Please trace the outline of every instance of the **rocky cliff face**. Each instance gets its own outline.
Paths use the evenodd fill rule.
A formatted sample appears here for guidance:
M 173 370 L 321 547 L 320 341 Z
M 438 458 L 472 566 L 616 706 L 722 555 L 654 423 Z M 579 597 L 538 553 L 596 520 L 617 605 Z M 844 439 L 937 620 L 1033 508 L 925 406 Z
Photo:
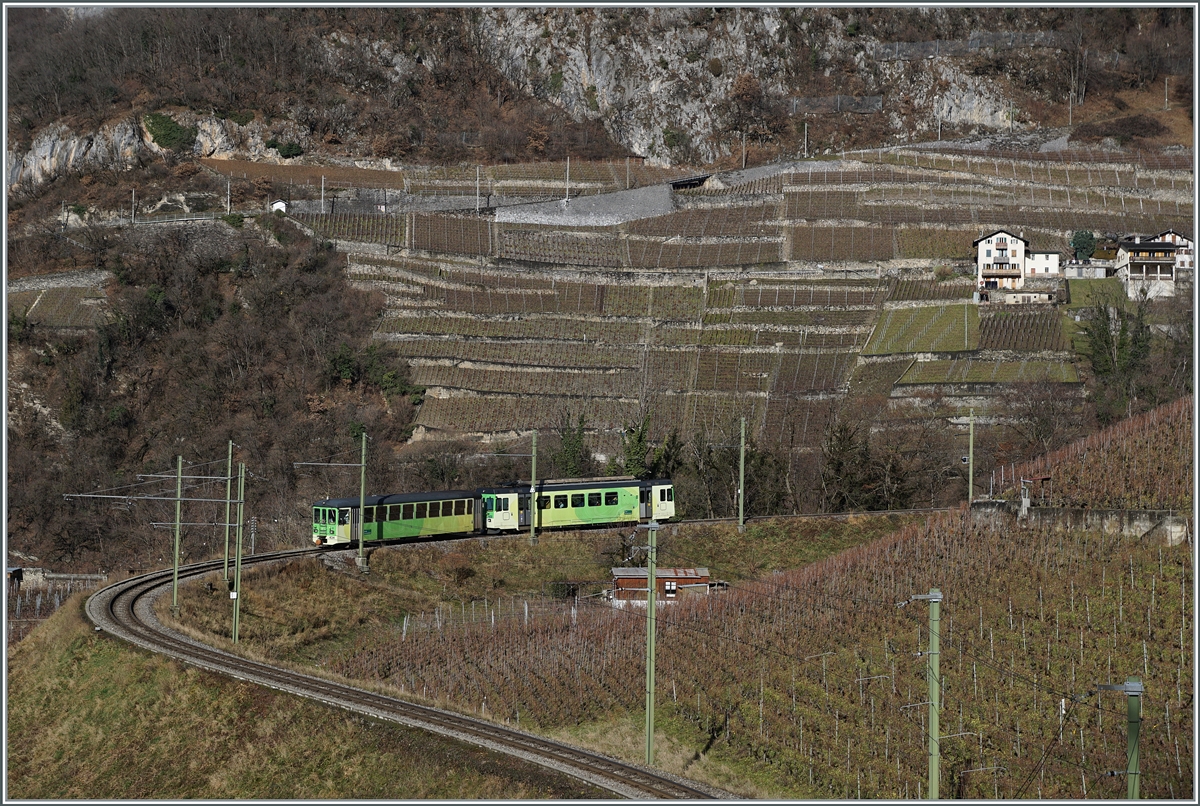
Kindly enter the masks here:
M 883 43 L 852 30 L 842 18 L 822 9 L 698 9 L 694 8 L 570 9 L 494 8 L 469 15 L 475 46 L 518 90 L 558 106 L 573 117 L 598 119 L 614 140 L 656 163 L 709 163 L 738 152 L 741 137 L 728 111 L 740 79 L 749 76 L 762 104 L 777 114 L 775 136 L 797 144 L 802 124 L 790 115 L 789 99 L 833 95 L 883 95 L 883 115 L 840 121 L 843 131 L 869 121 L 880 133 L 881 142 L 901 142 L 937 130 L 938 118 L 960 125 L 1007 127 L 1010 89 L 1002 77 L 974 75 L 960 58 L 950 56 L 907 60 L 882 60 L 875 57 Z M 127 169 L 160 152 L 139 118 L 131 115 L 91 133 L 78 133 L 56 124 L 36 135 L 27 151 L 7 154 L 10 186 L 39 183 L 62 172 L 93 166 Z M 338 148 L 308 141 L 298 111 L 291 121 L 274 120 L 269 134 L 258 121 L 242 126 L 230 120 L 172 111 L 177 123 L 197 129 L 192 155 L 278 160 L 277 152 L 264 147 L 264 138 L 291 134 L 311 152 Z M 395 83 L 430 66 L 399 51 L 396 43 L 372 42 L 352 32 L 334 31 L 325 35 L 327 56 L 372 66 Z M 835 131 L 813 149 L 837 147 Z M 355 76 L 347 74 L 345 90 L 352 91 Z

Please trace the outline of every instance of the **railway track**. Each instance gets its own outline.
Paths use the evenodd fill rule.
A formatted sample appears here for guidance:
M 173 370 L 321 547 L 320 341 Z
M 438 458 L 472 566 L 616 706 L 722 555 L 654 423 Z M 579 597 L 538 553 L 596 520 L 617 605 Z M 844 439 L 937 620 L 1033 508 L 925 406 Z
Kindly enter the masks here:
M 530 761 L 577 778 L 626 798 L 727 799 L 732 795 L 696 783 L 481 720 L 371 692 L 334 681 L 260 663 L 206 645 L 161 625 L 153 611 L 154 600 L 169 589 L 173 572 L 169 569 L 135 577 L 102 589 L 88 599 L 85 610 L 97 629 L 133 644 L 210 671 L 312 699 L 361 714 L 431 731 Z M 243 558 L 243 565 L 265 563 L 319 553 L 320 549 L 301 549 Z M 221 560 L 190 565 L 179 570 L 180 581 L 221 569 Z

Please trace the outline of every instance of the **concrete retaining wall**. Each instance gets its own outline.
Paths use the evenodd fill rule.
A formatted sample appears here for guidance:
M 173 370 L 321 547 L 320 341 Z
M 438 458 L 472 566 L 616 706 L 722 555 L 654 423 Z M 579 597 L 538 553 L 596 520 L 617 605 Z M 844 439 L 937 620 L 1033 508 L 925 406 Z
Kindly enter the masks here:
M 1019 522 L 1023 525 L 1071 531 L 1076 530 L 1100 531 L 1106 534 L 1134 535 L 1150 541 L 1172 546 L 1185 542 L 1189 543 L 1193 525 L 1190 515 L 1172 510 L 1112 510 L 1081 508 L 1030 507 L 1025 516 L 1020 518 L 1020 503 L 994 500 L 972 502 L 971 510 L 974 521 L 996 524 Z

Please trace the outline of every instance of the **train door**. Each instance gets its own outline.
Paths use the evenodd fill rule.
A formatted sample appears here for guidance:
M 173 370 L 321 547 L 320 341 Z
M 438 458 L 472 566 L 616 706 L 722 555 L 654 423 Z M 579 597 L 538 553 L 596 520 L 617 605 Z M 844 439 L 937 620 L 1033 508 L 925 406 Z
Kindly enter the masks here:
M 529 494 L 517 495 L 518 523 L 518 528 L 527 528 L 529 525 L 530 510 L 529 505 L 530 498 Z
M 652 488 L 648 487 L 642 487 L 639 491 L 639 519 L 644 521 L 652 518 Z

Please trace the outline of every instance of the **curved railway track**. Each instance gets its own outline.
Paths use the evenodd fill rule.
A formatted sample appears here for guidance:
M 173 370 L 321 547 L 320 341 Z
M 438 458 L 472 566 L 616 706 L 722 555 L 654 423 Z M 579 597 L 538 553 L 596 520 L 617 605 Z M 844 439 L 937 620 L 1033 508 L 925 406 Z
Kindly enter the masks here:
M 492 723 L 370 692 L 337 682 L 253 661 L 206 645 L 163 626 L 153 614 L 154 599 L 169 589 L 173 572 L 169 569 L 135 577 L 102 589 L 87 600 L 86 611 L 96 628 L 136 645 L 210 671 L 320 701 L 339 708 L 430 731 L 521 758 L 570 775 L 626 798 L 718 799 L 731 797 L 728 793 Z M 302 549 L 243 558 L 244 566 L 318 553 L 318 549 Z M 180 568 L 180 581 L 221 569 L 221 561 L 211 561 Z

